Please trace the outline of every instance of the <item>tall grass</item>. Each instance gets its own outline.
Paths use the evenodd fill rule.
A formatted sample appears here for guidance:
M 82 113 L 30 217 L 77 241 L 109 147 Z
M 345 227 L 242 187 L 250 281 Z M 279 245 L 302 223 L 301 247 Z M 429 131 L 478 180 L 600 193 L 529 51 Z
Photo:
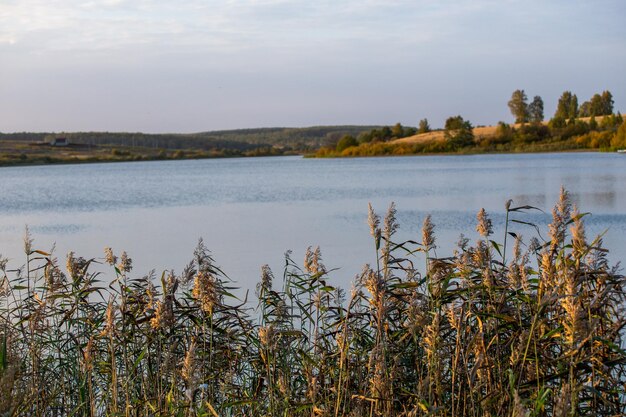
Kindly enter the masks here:
M 26 264 L 14 270 L 0 257 L 0 415 L 47 416 L 85 415 L 138 416 L 572 416 L 614 416 L 626 414 L 626 352 L 622 351 L 625 320 L 625 278 L 608 265 L 601 239 L 586 240 L 582 215 L 572 206 L 563 190 L 545 240 L 539 235 L 526 244 L 518 233 L 507 232 L 501 244 L 493 241 L 491 221 L 482 209 L 477 218 L 478 240 L 472 245 L 463 237 L 451 258 L 435 258 L 436 228 L 427 217 L 420 239 L 396 243 L 395 206 L 381 219 L 370 207 L 369 222 L 373 241 L 371 263 L 362 269 L 349 294 L 336 287 L 318 249 L 308 249 L 303 265 L 294 262 L 288 252 L 281 278 L 264 265 L 257 291 L 258 306 L 233 296 L 233 284 L 217 266 L 201 240 L 190 263 L 180 275 L 165 272 L 160 276 L 133 277 L 131 259 L 107 249 L 103 259 L 84 259 L 69 253 L 64 271 L 52 255 L 35 249 L 28 233 L 25 239 Z M 507 224 L 521 221 L 519 215 L 532 207 L 512 207 L 507 203 Z M 114 279 L 90 272 L 96 262 L 109 264 Z

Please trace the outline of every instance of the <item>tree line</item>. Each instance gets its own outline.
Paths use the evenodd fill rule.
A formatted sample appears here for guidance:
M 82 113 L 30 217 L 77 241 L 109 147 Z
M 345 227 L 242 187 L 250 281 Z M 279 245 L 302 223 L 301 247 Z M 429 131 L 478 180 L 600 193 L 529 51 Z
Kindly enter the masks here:
M 609 115 L 613 114 L 613 108 L 614 104 L 613 97 L 610 91 L 606 90 L 601 93 L 594 94 L 590 99 L 579 106 L 577 96 L 570 91 L 563 92 L 558 102 L 556 111 L 552 119 L 553 123 L 560 124 L 564 124 L 567 120 L 579 117 L 592 117 Z M 544 105 L 541 96 L 535 96 L 532 102 L 528 104 L 528 100 L 524 90 L 515 90 L 512 94 L 511 98 L 508 104 L 510 110 L 515 119 L 515 123 L 542 122 L 544 118 Z
M 361 132 L 357 135 L 347 134 L 342 137 L 334 144 L 330 144 L 327 148 L 334 148 L 337 152 L 341 152 L 349 147 L 356 146 L 363 144 L 383 142 L 388 142 L 394 140 L 430 132 L 432 131 L 428 120 L 425 118 L 419 121 L 418 127 L 404 126 L 399 122 L 392 126 L 385 126 Z
M 345 134 L 356 135 L 368 129 L 377 129 L 379 126 L 316 126 L 303 128 L 267 128 L 212 131 L 187 134 L 150 134 L 138 132 L 30 132 L 0 133 L 0 140 L 39 143 L 49 142 L 55 137 L 66 137 L 71 144 L 90 146 L 106 146 L 148 148 L 170 150 L 198 150 L 216 152 L 218 151 L 230 156 L 241 154 L 277 154 L 301 153 L 315 150 L 329 143 L 335 143 Z
M 493 134 L 475 135 L 472 123 L 459 115 L 451 116 L 446 119 L 443 130 L 444 141 L 416 141 L 412 143 L 394 142 L 398 139 L 432 131 L 427 118 L 421 119 L 417 127 L 403 126 L 399 123 L 391 127 L 387 126 L 362 132 L 357 135 L 345 135 L 335 142 L 320 149 L 315 155 L 322 156 L 360 156 L 473 151 L 483 152 L 500 151 L 553 151 L 573 149 L 615 149 L 626 148 L 626 126 L 620 112 L 614 113 L 614 102 L 612 93 L 607 90 L 596 94 L 579 106 L 577 96 L 570 91 L 563 92 L 559 99 L 555 113 L 546 124 L 543 98 L 536 94 L 530 102 L 523 88 L 512 93 L 508 106 L 515 119 L 515 125 L 499 122 Z

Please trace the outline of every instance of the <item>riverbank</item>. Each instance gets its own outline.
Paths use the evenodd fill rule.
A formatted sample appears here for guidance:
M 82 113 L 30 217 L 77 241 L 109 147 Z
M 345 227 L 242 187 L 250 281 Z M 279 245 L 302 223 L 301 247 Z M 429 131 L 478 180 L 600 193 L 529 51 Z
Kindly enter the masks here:
M 207 150 L 191 149 L 179 150 L 157 148 L 125 146 L 73 144 L 62 146 L 55 146 L 40 142 L 32 143 L 26 143 L 22 141 L 13 141 L 1 140 L 0 145 L 0 167 L 13 166 L 23 166 L 61 164 L 76 164 L 116 162 L 199 159 L 239 157 L 286 155 L 290 153 L 270 149 L 272 148 L 243 151 L 229 150 L 225 149 Z
M 311 154 L 307 154 L 302 157 L 307 158 L 344 158 L 377 157 L 444 156 L 479 155 L 504 155 L 527 154 L 544 154 L 575 153 L 613 153 L 617 151 L 611 148 L 593 149 L 572 146 L 572 147 L 563 146 L 560 144 L 543 144 L 539 146 L 523 147 L 516 147 L 496 149 L 482 149 L 479 147 L 464 148 L 456 151 L 437 151 L 425 150 L 420 147 L 405 145 L 384 144 L 370 148 L 366 148 L 368 152 L 363 152 L 364 148 L 338 154 L 334 152 Z
M 356 135 L 377 126 L 312 126 L 314 127 L 292 128 L 282 127 L 199 132 L 190 134 L 176 133 L 108 132 L 30 132 L 0 133 L 0 166 L 80 163 L 101 162 L 117 162 L 176 159 L 197 159 L 231 157 L 269 156 L 301 154 L 314 151 L 346 135 Z
M 76 146 L 58 147 L 25 144 L 21 142 L 0 141 L 0 167 L 23 166 L 79 164 L 122 162 L 177 160 L 188 160 L 226 158 L 300 155 L 306 158 L 325 158 L 365 156 L 369 157 L 402 156 L 413 156 L 493 154 L 582 152 L 613 151 L 609 149 L 590 149 L 573 146 L 564 146 L 560 143 L 547 143 L 515 148 L 492 149 L 472 148 L 466 148 L 455 151 L 437 152 L 422 148 L 419 142 L 399 141 L 373 144 L 366 148 L 362 147 L 338 154 L 334 153 L 321 154 L 320 151 L 313 153 L 267 151 L 243 152 L 205 151 L 192 149 L 188 150 L 172 150 L 135 147 L 103 146 Z
M 36 165 L 198 159 L 233 157 L 300 155 L 307 157 L 335 157 L 425 155 L 442 155 L 566 152 L 585 151 L 612 151 L 626 147 L 626 125 L 619 113 L 615 115 L 575 119 L 560 123 L 550 122 L 519 124 L 500 123 L 490 126 L 467 127 L 465 131 L 439 129 L 417 134 L 415 128 L 397 125 L 392 129 L 367 126 L 336 126 L 297 128 L 271 128 L 201 133 L 192 135 L 170 134 L 159 135 L 114 133 L 71 133 L 64 136 L 38 133 L 0 134 L 0 166 Z
M 626 139 L 626 124 L 619 113 L 613 115 L 590 118 L 579 118 L 566 121 L 555 121 L 536 123 L 515 124 L 511 125 L 501 122 L 496 125 L 472 127 L 468 122 L 464 122 L 460 127 L 435 130 L 402 137 L 385 136 L 377 131 L 372 131 L 357 138 L 345 137 L 334 147 L 323 147 L 309 157 L 339 157 L 453 154 L 533 153 L 542 152 L 595 151 L 613 151 L 624 147 Z

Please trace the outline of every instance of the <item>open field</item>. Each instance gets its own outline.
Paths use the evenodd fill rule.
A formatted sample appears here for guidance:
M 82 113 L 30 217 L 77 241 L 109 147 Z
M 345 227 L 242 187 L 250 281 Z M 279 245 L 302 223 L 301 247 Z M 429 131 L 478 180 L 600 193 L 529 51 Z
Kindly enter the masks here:
M 390 141 L 390 143 L 401 144 L 424 144 L 434 142 L 443 142 L 445 139 L 443 129 L 415 135 Z M 475 139 L 493 137 L 496 136 L 497 126 L 482 126 L 480 127 L 476 127 L 472 129 Z M 515 128 L 519 128 L 522 124 L 512 124 L 511 127 Z M 542 124 L 547 125 L 547 121 Z

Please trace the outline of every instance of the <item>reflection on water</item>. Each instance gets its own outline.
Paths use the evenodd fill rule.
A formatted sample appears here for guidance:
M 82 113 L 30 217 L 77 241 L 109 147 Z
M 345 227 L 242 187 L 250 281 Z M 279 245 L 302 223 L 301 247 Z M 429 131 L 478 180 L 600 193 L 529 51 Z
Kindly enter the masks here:
M 24 224 L 28 224 L 37 242 L 45 249 L 56 243 L 59 258 L 70 249 L 85 257 L 100 257 L 104 246 L 127 251 L 134 257 L 138 274 L 152 269 L 181 268 L 189 260 L 197 239 L 203 237 L 220 265 L 235 279 L 250 288 L 256 280 L 260 266 L 266 262 L 280 271 L 284 251 L 294 249 L 294 259 L 300 260 L 308 245 L 321 245 L 328 267 L 342 267 L 339 274 L 346 283 L 359 271 L 363 263 L 375 261 L 366 223 L 368 201 L 382 214 L 392 200 L 397 203 L 401 238 L 417 238 L 422 220 L 430 212 L 436 225 L 440 255 L 444 255 L 462 232 L 474 239 L 475 213 L 483 206 L 491 213 L 497 237 L 504 231 L 504 202 L 512 198 L 515 205 L 535 206 L 545 211 L 524 213 L 524 219 L 545 226 L 563 184 L 581 210 L 594 213 L 587 220 L 588 236 L 608 230 L 605 241 L 615 259 L 626 259 L 623 237 L 626 233 L 626 162 L 621 155 L 592 153 L 562 154 L 443 156 L 319 160 L 294 157 L 151 162 L 0 168 L 0 253 L 18 260 Z M 519 233 L 530 236 L 534 231 L 516 224 Z
M 30 232 L 36 235 L 41 234 L 48 234 L 59 235 L 74 234 L 86 229 L 86 226 L 77 224 L 35 224 L 29 226 Z
M 605 209 L 614 209 L 615 207 L 618 196 L 616 192 L 613 190 L 611 191 L 570 192 L 570 198 L 573 204 L 580 206 L 584 206 L 587 202 L 592 202 L 597 206 L 603 207 Z M 517 194 L 512 198 L 516 205 L 528 205 L 540 208 L 544 208 L 550 205 L 552 202 L 548 201 L 548 194 Z M 573 183 L 567 183 L 571 185 Z
M 573 203 L 581 206 L 586 201 L 594 201 L 598 205 L 606 208 L 611 209 L 615 207 L 616 199 L 616 193 L 613 191 L 608 191 L 604 192 L 598 192 L 576 193 L 571 193 L 571 198 Z

